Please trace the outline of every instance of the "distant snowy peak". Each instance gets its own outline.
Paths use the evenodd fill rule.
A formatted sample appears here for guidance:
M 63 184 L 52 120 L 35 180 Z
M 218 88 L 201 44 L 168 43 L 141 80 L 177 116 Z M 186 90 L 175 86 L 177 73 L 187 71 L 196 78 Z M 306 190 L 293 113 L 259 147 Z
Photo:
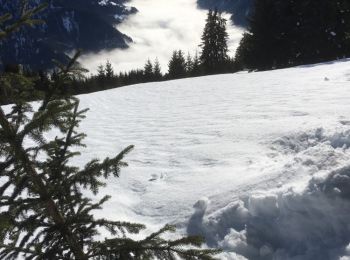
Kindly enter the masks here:
M 99 51 L 103 49 L 120 48 L 127 48 L 131 38 L 123 34 L 116 29 L 115 25 L 121 22 L 124 18 L 133 13 L 137 12 L 136 8 L 124 6 L 125 0 L 120 0 L 49 0 L 49 7 L 37 16 L 37 18 L 44 20 L 46 24 L 30 28 L 25 28 L 13 35 L 7 41 L 0 43 L 0 66 L 7 63 L 18 63 L 36 69 L 52 67 L 52 59 L 64 61 L 68 58 L 65 53 L 73 50 L 79 48 L 86 52 L 92 52 Z M 20 6 L 20 0 L 0 0 L 1 9 L 0 15 L 7 13 L 12 14 L 14 18 L 18 18 L 19 14 L 18 6 Z M 48 1 L 40 0 L 29 0 L 29 6 L 33 7 L 39 4 Z

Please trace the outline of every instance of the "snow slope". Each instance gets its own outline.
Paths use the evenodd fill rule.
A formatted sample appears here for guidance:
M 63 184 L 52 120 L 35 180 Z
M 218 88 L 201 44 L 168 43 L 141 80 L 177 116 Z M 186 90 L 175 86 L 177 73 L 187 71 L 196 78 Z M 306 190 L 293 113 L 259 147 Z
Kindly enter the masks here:
M 137 85 L 81 96 L 81 107 L 90 107 L 87 118 L 82 124 L 82 129 L 88 135 L 83 157 L 75 162 L 80 164 L 94 157 L 101 158 L 114 155 L 129 144 L 135 144 L 135 149 L 127 158 L 130 166 L 122 171 L 122 178 L 111 180 L 105 192 L 114 195 L 102 214 L 111 218 L 143 222 L 153 229 L 167 223 L 174 223 L 190 233 L 199 233 L 205 236 L 210 246 L 221 246 L 226 252 L 219 259 L 284 259 L 350 259 L 350 167 L 350 133 L 350 61 L 344 61 L 265 72 L 251 73 L 244 72 L 233 74 Z

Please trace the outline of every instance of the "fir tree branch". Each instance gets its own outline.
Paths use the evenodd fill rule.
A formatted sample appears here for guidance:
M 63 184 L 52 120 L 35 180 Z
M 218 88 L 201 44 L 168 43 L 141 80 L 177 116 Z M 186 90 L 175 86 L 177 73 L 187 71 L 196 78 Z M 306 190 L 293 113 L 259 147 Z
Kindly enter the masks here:
M 21 16 L 20 19 L 15 22 L 15 23 L 0 29 L 0 40 L 4 39 L 6 37 L 10 34 L 17 31 L 25 25 L 28 26 L 32 26 L 43 23 L 43 21 L 38 19 L 33 19 L 32 17 L 34 16 L 45 9 L 48 5 L 44 3 L 32 9 L 26 10 L 23 11 Z M 0 17 L 0 25 L 9 20 L 13 18 L 11 14 L 6 14 Z
M 81 248 L 76 241 L 78 241 L 65 224 L 65 221 L 63 216 L 59 211 L 54 201 L 50 197 L 47 191 L 43 182 L 40 178 L 38 174 L 29 159 L 21 144 L 22 140 L 21 139 L 19 143 L 16 139 L 16 136 L 12 127 L 7 120 L 5 114 L 0 106 L 0 124 L 4 130 L 6 134 L 9 139 L 14 150 L 13 155 L 16 160 L 21 163 L 26 173 L 28 174 L 35 186 L 36 190 L 44 203 L 49 215 L 52 219 L 60 228 L 68 243 L 75 254 L 76 258 L 79 260 L 86 260 L 87 258 Z

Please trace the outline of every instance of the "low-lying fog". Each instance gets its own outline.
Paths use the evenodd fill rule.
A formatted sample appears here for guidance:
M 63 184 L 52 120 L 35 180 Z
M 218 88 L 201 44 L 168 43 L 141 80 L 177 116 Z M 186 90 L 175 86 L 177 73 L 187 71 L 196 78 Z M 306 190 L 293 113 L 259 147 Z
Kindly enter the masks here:
M 129 17 L 117 28 L 122 32 L 130 36 L 134 42 L 130 44 L 130 48 L 123 50 L 118 49 L 110 51 L 104 51 L 97 53 L 82 56 L 80 60 L 91 72 L 95 72 L 98 65 L 103 64 L 108 60 L 113 64 L 115 71 L 126 71 L 138 68 L 142 68 L 147 59 L 155 60 L 157 57 L 162 67 L 163 71 L 167 72 L 167 64 L 174 49 L 182 49 L 185 53 L 189 52 L 192 54 L 199 50 L 200 39 L 205 22 L 207 11 L 198 9 L 196 4 L 196 0 L 131 0 L 129 5 L 134 6 L 140 11 L 136 14 Z M 231 51 L 229 55 L 233 55 L 241 37 L 242 30 L 233 26 L 228 18 L 228 32 L 230 36 L 229 46 Z

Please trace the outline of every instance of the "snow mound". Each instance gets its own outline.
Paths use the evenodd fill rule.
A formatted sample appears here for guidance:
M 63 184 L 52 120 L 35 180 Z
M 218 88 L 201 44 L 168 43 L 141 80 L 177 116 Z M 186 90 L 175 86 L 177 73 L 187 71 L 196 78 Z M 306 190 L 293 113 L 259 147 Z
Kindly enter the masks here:
M 308 187 L 301 193 L 291 190 L 269 194 L 257 194 L 249 196 L 248 200 L 235 202 L 228 206 L 215 216 L 208 219 L 200 218 L 205 212 L 198 209 L 191 219 L 187 230 L 191 233 L 201 233 L 207 238 L 211 245 L 219 246 L 228 252 L 232 251 L 249 259 L 337 259 L 341 256 L 350 256 L 350 222 L 350 166 L 331 173 L 324 179 L 315 178 L 310 181 Z
M 323 128 L 319 128 L 310 131 L 293 134 L 276 139 L 278 140 L 273 141 L 270 147 L 273 152 L 271 153 L 272 157 L 279 155 L 290 158 L 288 162 L 283 167 L 285 172 L 289 172 L 293 171 L 296 173 L 302 169 L 306 170 L 308 173 L 313 174 L 322 171 L 329 171 L 337 167 L 341 167 L 346 165 L 350 158 L 350 131 L 349 126 L 341 126 L 332 131 L 326 130 Z
M 211 200 L 203 199 L 194 204 L 195 212 L 189 220 L 187 231 L 191 234 L 203 234 L 210 246 L 218 246 L 226 251 L 219 259 L 294 259 L 340 259 L 344 260 L 350 258 L 350 166 L 334 169 L 349 160 L 349 150 L 350 133 L 349 129 L 333 133 L 328 133 L 322 127 L 315 130 L 283 137 L 272 142 L 271 149 L 285 155 L 289 154 L 291 163 L 286 164 L 281 170 L 284 175 L 286 171 L 295 171 L 296 177 L 299 171 L 308 172 L 309 180 L 301 186 L 295 184 L 268 191 L 257 191 L 234 200 L 227 206 L 207 216 L 206 212 Z
M 328 144 L 334 148 L 343 148 L 345 149 L 350 147 L 350 130 L 348 129 L 340 132 L 336 132 L 332 134 L 327 134 L 324 128 L 318 128 L 311 132 L 304 132 L 297 134 L 280 138 L 273 143 L 276 147 L 279 146 L 287 152 L 300 152 L 310 147 L 314 147 L 320 143 Z

